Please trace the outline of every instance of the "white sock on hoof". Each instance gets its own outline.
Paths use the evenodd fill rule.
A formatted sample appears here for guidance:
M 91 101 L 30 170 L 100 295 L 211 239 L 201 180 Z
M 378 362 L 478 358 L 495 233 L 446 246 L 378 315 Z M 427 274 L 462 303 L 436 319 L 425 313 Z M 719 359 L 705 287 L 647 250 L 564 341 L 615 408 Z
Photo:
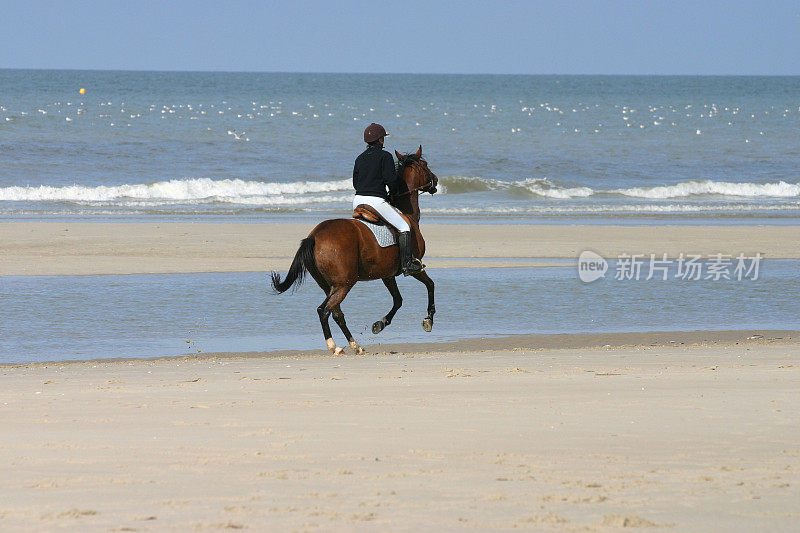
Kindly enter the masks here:
M 351 341 L 350 344 L 351 348 L 355 351 L 356 354 L 360 355 L 364 353 L 364 349 L 355 341 Z

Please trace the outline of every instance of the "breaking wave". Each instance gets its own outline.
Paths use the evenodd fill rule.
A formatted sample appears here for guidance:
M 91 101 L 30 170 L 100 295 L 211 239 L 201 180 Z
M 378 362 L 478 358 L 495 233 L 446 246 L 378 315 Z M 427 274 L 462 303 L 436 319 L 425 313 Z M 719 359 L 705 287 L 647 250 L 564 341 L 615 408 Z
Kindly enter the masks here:
M 614 189 L 594 189 L 587 187 L 566 187 L 546 178 L 521 180 L 509 182 L 476 177 L 444 176 L 440 181 L 447 193 L 454 194 L 487 191 L 505 190 L 510 193 L 523 192 L 542 197 L 559 199 L 582 198 L 598 195 L 606 195 L 648 199 L 674 199 L 695 196 L 722 196 L 742 198 L 746 197 L 755 198 L 789 198 L 800 197 L 800 183 L 788 183 L 784 181 L 773 183 L 739 183 L 707 180 L 685 181 L 673 185 Z
M 655 199 L 683 198 L 692 196 L 709 195 L 740 197 L 763 197 L 790 198 L 800 196 L 800 184 L 793 184 L 782 181 L 775 183 L 747 183 L 717 182 L 708 180 L 692 181 L 679 183 L 674 185 L 645 188 L 637 188 L 621 189 L 616 192 L 625 196 L 640 198 Z
M 350 179 L 327 181 L 303 181 L 286 183 L 249 181 L 238 179 L 215 180 L 207 178 L 197 179 L 170 180 L 146 184 L 137 184 L 113 186 L 91 186 L 74 185 L 58 187 L 50 186 L 14 186 L 0 188 L 0 201 L 54 202 L 110 203 L 114 204 L 133 201 L 168 203 L 189 203 L 201 201 L 216 201 L 224 203 L 240 203 L 247 204 L 258 203 L 258 199 L 278 198 L 282 196 L 297 195 L 298 204 L 308 200 L 307 194 L 342 192 L 352 190 L 352 183 Z
M 195 178 L 112 186 L 86 186 L 77 184 L 65 186 L 16 186 L 0 187 L 0 202 L 47 202 L 70 203 L 85 206 L 147 207 L 152 206 L 217 204 L 251 206 L 298 206 L 348 202 L 353 191 L 351 179 L 319 181 L 263 182 L 255 180 Z M 739 183 L 707 180 L 687 181 L 671 185 L 603 190 L 580 186 L 570 186 L 545 178 L 505 181 L 477 177 L 445 176 L 440 179 L 440 192 L 450 195 L 498 191 L 518 200 L 527 198 L 536 199 L 562 200 L 611 197 L 647 200 L 675 200 L 708 197 L 727 197 L 740 200 L 764 198 L 800 198 L 800 183 L 777 182 L 771 183 Z
M 444 208 L 433 207 L 425 210 L 426 215 L 461 215 L 480 214 L 503 215 L 515 214 L 530 215 L 558 215 L 635 214 L 699 214 L 706 213 L 735 214 L 750 213 L 754 215 L 773 212 L 797 212 L 800 208 L 800 202 L 790 202 L 792 203 L 762 205 L 744 204 L 727 204 L 719 205 L 701 204 L 697 205 L 689 204 L 640 204 L 636 205 L 626 204 L 574 205 L 535 205 L 527 207 L 499 206 Z
M 444 192 L 451 194 L 501 190 L 506 191 L 513 195 L 525 193 L 548 198 L 566 199 L 578 197 L 588 197 L 595 193 L 590 187 L 564 187 L 546 178 L 529 179 L 509 182 L 498 180 L 475 177 L 449 176 L 441 178 L 439 182 Z

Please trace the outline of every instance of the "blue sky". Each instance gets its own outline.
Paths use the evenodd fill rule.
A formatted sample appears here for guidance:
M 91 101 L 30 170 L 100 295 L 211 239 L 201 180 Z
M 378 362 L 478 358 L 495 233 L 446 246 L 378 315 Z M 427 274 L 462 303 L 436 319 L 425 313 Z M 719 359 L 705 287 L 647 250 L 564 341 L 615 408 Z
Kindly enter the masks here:
M 768 1 L 502 1 L 293 1 L 279 2 L 178 0 L 146 1 L 74 1 L 0 0 L 0 68 L 53 68 L 76 69 L 339 72 L 589 74 L 800 74 L 800 0 Z

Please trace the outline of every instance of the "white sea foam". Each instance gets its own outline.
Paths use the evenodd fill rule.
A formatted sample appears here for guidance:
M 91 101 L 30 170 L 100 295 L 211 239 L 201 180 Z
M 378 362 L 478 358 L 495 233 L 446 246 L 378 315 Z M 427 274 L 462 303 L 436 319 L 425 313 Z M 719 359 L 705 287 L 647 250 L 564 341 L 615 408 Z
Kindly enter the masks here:
M 238 179 L 215 180 L 206 178 L 174 180 L 143 184 L 128 184 L 116 186 L 94 186 L 72 185 L 59 187 L 47 186 L 13 186 L 0 188 L 0 201 L 22 201 L 33 202 L 50 201 L 114 204 L 119 204 L 133 200 L 159 202 L 160 206 L 166 203 L 189 203 L 199 201 L 216 201 L 230 203 L 256 203 L 253 199 L 277 199 L 284 195 L 298 195 L 297 200 L 307 201 L 308 197 L 300 196 L 317 193 L 328 193 L 352 190 L 352 180 L 312 181 L 302 181 L 286 183 L 249 181 Z
M 221 179 L 197 178 L 164 181 L 147 184 L 129 184 L 114 186 L 87 186 L 83 185 L 53 186 L 18 186 L 0 187 L 0 202 L 62 202 L 82 205 L 132 207 L 179 205 L 224 204 L 283 206 L 344 202 L 353 192 L 351 179 L 320 181 L 266 182 L 237 179 Z M 673 185 L 604 190 L 585 187 L 570 187 L 545 178 L 506 181 L 475 177 L 445 176 L 440 179 L 440 194 L 452 195 L 499 191 L 517 199 L 543 199 L 556 201 L 597 197 L 624 197 L 643 200 L 697 200 L 710 196 L 726 197 L 739 199 L 800 198 L 800 183 L 738 183 L 706 180 L 681 182 Z
M 536 205 L 524 207 L 487 206 L 477 207 L 439 208 L 434 207 L 425 209 L 426 215 L 466 215 L 483 214 L 500 215 L 504 214 L 535 215 L 548 215 L 626 214 L 669 214 L 692 213 L 738 214 L 747 213 L 755 215 L 768 212 L 785 212 L 800 211 L 800 202 L 790 202 L 792 203 L 763 205 L 745 204 L 642 204 L 633 205 L 629 204 L 574 205 L 570 206 Z
M 765 197 L 788 198 L 800 196 L 800 184 L 794 184 L 781 181 L 777 183 L 747 183 L 717 182 L 709 180 L 683 182 L 674 185 L 645 188 L 631 188 L 612 191 L 630 197 L 653 199 L 660 199 L 681 198 L 699 195 L 714 195 L 738 197 Z
M 114 201 L 74 202 L 78 205 L 90 207 L 130 207 L 135 208 L 171 206 L 178 204 L 182 206 L 196 206 L 216 204 L 223 204 L 249 206 L 296 206 L 320 204 L 343 203 L 350 204 L 351 196 L 318 195 L 288 196 L 284 195 L 270 196 L 262 196 L 237 197 L 235 198 L 214 196 L 200 199 L 182 200 L 135 200 L 129 199 Z
M 511 181 L 504 181 L 475 177 L 447 176 L 439 180 L 445 192 L 452 194 L 486 191 L 507 190 L 511 192 L 524 191 L 542 197 L 558 199 L 584 198 L 596 195 L 612 195 L 648 199 L 675 199 L 696 196 L 723 196 L 745 198 L 789 198 L 800 197 L 800 183 L 789 183 L 782 181 L 775 183 L 739 183 L 707 180 L 687 181 L 672 185 L 615 189 L 594 189 L 587 187 L 568 187 L 546 178 Z
M 522 187 L 537 195 L 549 198 L 563 199 L 587 197 L 591 196 L 595 193 L 591 188 L 585 187 L 575 187 L 571 188 L 559 186 L 546 179 L 529 179 L 519 182 L 514 182 L 514 186 Z
M 732 215 L 748 217 L 756 217 L 770 214 L 785 213 L 789 216 L 795 216 L 800 210 L 800 202 L 763 205 L 753 204 L 636 204 L 564 205 L 540 204 L 523 207 L 516 206 L 444 207 L 425 207 L 424 216 L 501 216 L 587 216 L 598 215 L 602 216 L 623 215 L 637 216 L 682 215 Z M 308 202 L 298 203 L 297 198 L 275 198 L 236 208 L 230 204 L 215 207 L 200 201 L 177 205 L 173 202 L 159 202 L 131 201 L 116 203 L 104 203 L 78 204 L 79 208 L 66 206 L 62 209 L 16 209 L 0 208 L 0 215 L 27 216 L 97 215 L 117 216 L 121 214 L 152 214 L 148 209 L 158 209 L 158 213 L 164 215 L 175 214 L 234 215 L 252 212 L 316 212 L 329 210 L 321 204 L 336 204 L 335 211 L 345 213 L 349 204 L 349 198 L 330 196 L 315 196 Z
M 507 190 L 512 193 L 519 192 L 527 193 L 542 197 L 564 199 L 591 196 L 595 192 L 589 187 L 564 187 L 546 178 L 533 178 L 517 181 L 505 181 L 476 177 L 454 176 L 447 176 L 440 180 L 440 190 L 445 193 L 455 194 L 462 193 L 499 190 Z

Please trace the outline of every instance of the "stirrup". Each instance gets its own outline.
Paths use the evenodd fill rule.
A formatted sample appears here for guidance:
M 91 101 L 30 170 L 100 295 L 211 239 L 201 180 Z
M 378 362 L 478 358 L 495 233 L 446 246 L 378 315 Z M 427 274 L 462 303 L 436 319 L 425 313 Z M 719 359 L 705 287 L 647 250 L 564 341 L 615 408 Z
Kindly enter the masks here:
M 402 268 L 402 272 L 404 276 L 406 276 L 424 271 L 426 267 L 420 260 L 416 258 L 412 258 L 410 264 Z M 413 268 L 417 266 L 419 268 Z

